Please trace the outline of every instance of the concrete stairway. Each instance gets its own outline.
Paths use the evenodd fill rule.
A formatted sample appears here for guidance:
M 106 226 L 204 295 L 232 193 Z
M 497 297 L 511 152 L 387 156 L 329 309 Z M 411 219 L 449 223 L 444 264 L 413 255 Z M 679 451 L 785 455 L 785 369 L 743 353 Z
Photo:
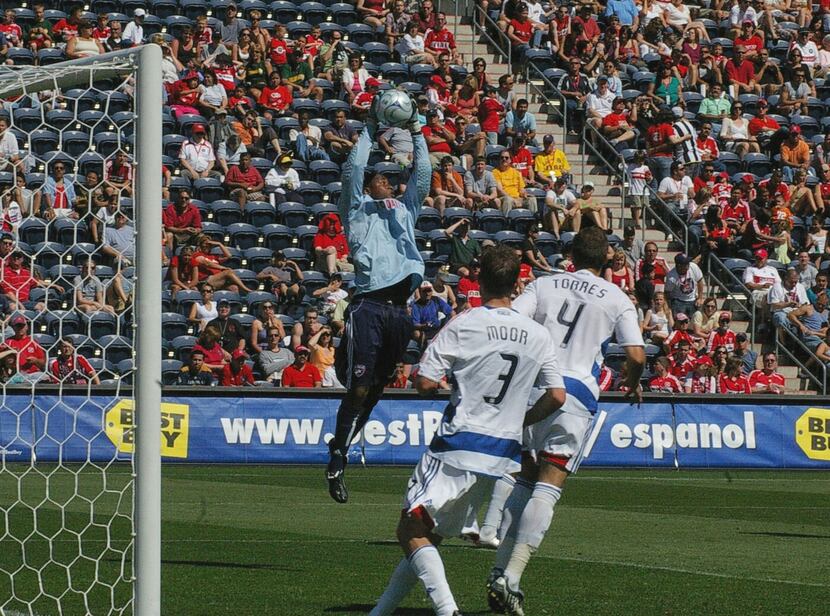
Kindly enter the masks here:
M 543 135 L 554 134 L 558 148 L 563 148 L 570 163 L 574 184 L 578 187 L 587 181 L 595 185 L 595 196 L 605 204 L 613 218 L 614 232 L 621 237 L 624 222 L 630 219 L 630 214 L 621 202 L 620 187 L 615 185 L 613 178 L 606 173 L 600 160 L 588 155 L 590 150 L 582 143 L 581 135 L 565 135 L 562 125 L 556 121 L 558 114 L 550 107 L 542 94 L 542 82 L 518 83 L 514 85 L 517 95 L 528 100 L 537 122 L 537 139 L 540 143 Z M 469 18 L 447 15 L 448 27 L 455 32 L 456 43 L 464 61 L 464 65 L 471 71 L 473 58 L 482 57 L 487 61 L 487 72 L 494 83 L 501 76 L 509 73 L 508 66 L 500 55 L 487 45 L 484 38 L 474 34 Z M 637 233 L 644 242 L 651 241 L 656 242 L 660 254 L 671 264 L 678 248 L 672 243 L 661 228 L 645 228 Z M 786 390 L 791 393 L 811 394 L 816 392 L 808 390 L 809 380 L 799 378 L 797 366 L 780 366 L 779 370 L 786 378 Z M 732 324 L 733 331 L 747 331 L 750 323 L 735 319 Z M 728 297 L 718 297 L 719 305 L 726 309 L 730 309 Z M 761 355 L 762 344 L 754 344 L 753 349 Z

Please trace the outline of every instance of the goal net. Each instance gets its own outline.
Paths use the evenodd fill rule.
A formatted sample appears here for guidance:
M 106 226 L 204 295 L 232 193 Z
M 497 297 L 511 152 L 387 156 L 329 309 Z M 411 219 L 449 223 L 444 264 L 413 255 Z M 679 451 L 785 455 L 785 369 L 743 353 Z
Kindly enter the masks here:
M 0 245 L 0 310 L 3 330 L 0 360 L 0 615 L 158 614 L 159 522 L 159 461 L 161 233 L 161 104 L 160 49 L 150 44 L 144 48 L 47 66 L 1 67 L 0 72 L 0 198 L 2 205 Z

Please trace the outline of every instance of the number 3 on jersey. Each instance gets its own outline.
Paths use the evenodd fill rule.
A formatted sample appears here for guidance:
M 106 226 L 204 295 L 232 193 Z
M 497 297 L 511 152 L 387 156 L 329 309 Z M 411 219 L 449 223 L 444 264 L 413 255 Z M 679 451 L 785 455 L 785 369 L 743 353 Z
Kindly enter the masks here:
M 585 306 L 585 302 L 575 302 L 576 305 L 575 310 L 571 311 L 571 304 L 565 299 L 557 315 L 557 322 L 561 325 L 565 326 L 567 330 L 560 344 L 560 348 L 566 348 L 568 345 Z
M 497 378 L 503 382 L 499 392 L 495 397 L 489 396 L 484 396 L 484 401 L 492 405 L 496 406 L 500 404 L 504 398 L 510 385 L 518 364 L 518 357 L 512 354 L 500 353 L 500 357 L 510 364 L 506 372 L 501 373 Z

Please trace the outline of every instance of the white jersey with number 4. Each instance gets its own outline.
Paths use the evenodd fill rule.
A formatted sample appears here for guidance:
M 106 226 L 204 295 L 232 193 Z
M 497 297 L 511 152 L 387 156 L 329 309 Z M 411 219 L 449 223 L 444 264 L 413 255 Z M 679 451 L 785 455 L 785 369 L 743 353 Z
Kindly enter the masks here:
M 599 393 L 598 379 L 606 348 L 613 336 L 621 346 L 644 346 L 635 308 L 628 296 L 616 285 L 585 270 L 540 278 L 528 285 L 522 295 L 513 302 L 514 309 L 545 326 L 553 339 L 568 396 L 564 411 L 593 414 L 596 410 Z
M 544 388 L 565 388 L 559 369 L 556 348 L 544 327 L 511 309 L 479 307 L 470 310 L 452 320 L 429 345 L 420 364 L 418 374 L 438 383 L 446 375 L 452 384 L 452 394 L 438 430 L 429 447 L 430 454 L 458 469 L 495 476 L 520 470 L 520 462 L 523 420 L 527 409 L 527 400 L 534 385 Z

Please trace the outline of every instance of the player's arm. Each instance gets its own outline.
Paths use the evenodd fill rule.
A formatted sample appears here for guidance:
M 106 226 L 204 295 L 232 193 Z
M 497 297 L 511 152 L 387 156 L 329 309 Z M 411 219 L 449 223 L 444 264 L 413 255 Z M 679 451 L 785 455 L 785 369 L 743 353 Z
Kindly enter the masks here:
M 348 220 L 349 210 L 357 205 L 363 195 L 365 170 L 368 162 L 372 147 L 372 139 L 368 127 L 364 127 L 356 144 L 352 149 L 342 168 L 343 187 L 338 205 L 338 210 L 343 221 Z
M 545 331 L 546 343 L 546 354 L 537 377 L 537 385 L 545 388 L 545 392 L 525 415 L 524 426 L 528 426 L 543 420 L 560 408 L 565 403 L 566 393 L 563 377 L 562 378 L 554 344 L 549 334 Z
M 620 316 L 616 325 L 615 334 L 618 344 L 623 347 L 626 354 L 626 377 L 624 384 L 628 389 L 625 395 L 627 399 L 638 403 L 642 401 L 642 389 L 640 385 L 640 381 L 646 362 L 644 344 L 637 317 L 634 307 L 630 305 Z
M 423 397 L 445 388 L 442 384 L 442 380 L 445 376 L 449 375 L 461 349 L 461 346 L 455 325 L 455 320 L 443 328 L 426 349 L 419 366 L 418 376 L 415 381 L 415 387 Z
M 539 321 L 536 317 L 537 309 L 537 289 L 538 281 L 534 281 L 524 287 L 524 291 L 512 302 L 512 308 L 518 312 L 532 319 Z
M 429 159 L 429 151 L 424 137 L 421 131 L 421 126 L 417 116 L 417 106 L 413 103 L 412 115 L 406 127 L 410 130 L 413 142 L 413 176 L 407 184 L 407 188 L 402 196 L 401 200 L 410 212 L 417 218 L 423 203 L 430 193 L 432 174 L 432 166 Z

